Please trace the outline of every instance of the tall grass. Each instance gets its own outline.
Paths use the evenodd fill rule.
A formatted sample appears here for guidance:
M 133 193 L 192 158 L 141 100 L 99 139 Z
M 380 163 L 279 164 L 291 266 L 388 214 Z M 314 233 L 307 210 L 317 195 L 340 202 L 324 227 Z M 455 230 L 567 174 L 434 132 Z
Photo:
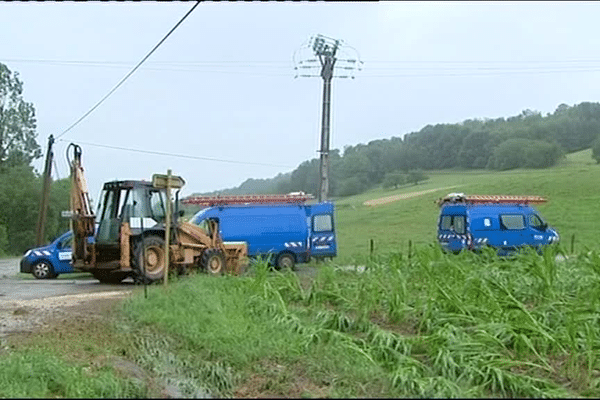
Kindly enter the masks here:
M 290 271 L 272 272 L 266 263 L 256 263 L 250 277 L 214 279 L 202 276 L 179 283 L 176 290 L 156 291 L 148 302 L 138 298 L 128 303 L 126 310 L 131 317 L 177 338 L 176 342 L 203 363 L 217 363 L 228 384 L 218 384 L 206 377 L 197 376 L 198 383 L 214 393 L 229 395 L 249 380 L 258 365 L 271 362 L 300 368 L 310 382 L 322 384 L 320 395 L 360 397 L 596 397 L 600 395 L 600 336 L 597 332 L 600 320 L 600 255 L 594 251 L 567 258 L 556 257 L 565 251 L 557 246 L 547 248 L 541 256 L 533 252 L 524 252 L 509 259 L 499 258 L 491 251 L 478 255 L 468 252 L 449 256 L 435 246 L 417 246 L 411 259 L 400 253 L 376 255 L 367 261 L 364 271 L 325 265 L 310 284 L 302 283 L 297 274 Z M 278 389 L 270 394 L 284 396 L 293 384 L 278 382 Z
M 27 352 L 19 351 L 0 357 L 0 397 L 7 398 L 50 398 L 54 397 L 65 398 L 139 398 L 147 396 L 147 391 L 145 387 L 125 378 L 118 377 L 112 367 L 92 368 L 65 362 L 53 355 L 40 351 Z

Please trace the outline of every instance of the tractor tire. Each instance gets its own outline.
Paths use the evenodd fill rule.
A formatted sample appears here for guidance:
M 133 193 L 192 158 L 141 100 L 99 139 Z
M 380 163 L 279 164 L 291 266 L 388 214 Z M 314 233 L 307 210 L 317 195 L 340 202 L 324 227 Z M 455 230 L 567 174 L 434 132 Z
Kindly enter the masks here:
M 92 272 L 92 275 L 103 284 L 117 284 L 122 282 L 129 274 L 128 272 L 116 271 L 112 271 L 98 270 Z
M 200 264 L 203 269 L 208 273 L 212 275 L 220 275 L 224 274 L 226 267 L 226 259 L 224 253 L 219 249 L 214 248 L 205 250 L 201 257 Z
M 164 276 L 166 268 L 165 242 L 163 238 L 158 236 L 147 236 L 143 242 L 143 247 L 141 239 L 135 244 L 134 249 L 133 261 L 134 279 L 136 283 L 149 284 L 162 280 Z M 144 259 L 144 246 L 145 248 L 145 261 Z
M 276 261 L 276 269 L 278 270 L 282 270 L 287 269 L 294 270 L 295 266 L 295 258 L 293 254 L 287 253 L 280 253 L 277 258 Z

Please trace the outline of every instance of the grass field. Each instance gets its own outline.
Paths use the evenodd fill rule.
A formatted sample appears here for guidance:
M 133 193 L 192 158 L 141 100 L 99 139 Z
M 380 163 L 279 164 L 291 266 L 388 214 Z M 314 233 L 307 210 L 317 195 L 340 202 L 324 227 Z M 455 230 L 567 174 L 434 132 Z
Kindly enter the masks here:
M 4 397 L 142 397 L 151 395 L 153 389 L 127 379 L 107 366 L 87 370 L 85 361 L 105 354 L 126 357 L 155 377 L 177 387 L 184 397 L 245 397 L 421 397 L 472 398 L 600 397 L 600 248 L 596 246 L 599 194 L 600 167 L 592 161 L 589 150 L 569 155 L 558 167 L 545 170 L 528 170 L 493 173 L 488 171 L 432 173 L 426 183 L 393 191 L 376 190 L 336 202 L 339 257 L 329 263 L 317 264 L 316 274 L 270 271 L 265 263 L 256 263 L 244 277 L 211 277 L 203 274 L 174 280 L 168 287 L 150 286 L 146 299 L 141 289 L 121 306 L 120 315 L 111 326 L 44 334 L 25 342 L 14 342 L 8 354 L 0 354 L 0 395 Z M 517 194 L 546 196 L 549 202 L 537 207 L 550 224 L 558 229 L 563 243 L 546 249 L 542 256 L 526 252 L 511 258 L 499 258 L 492 252 L 446 255 L 435 244 L 438 209 L 433 201 L 446 194 L 446 190 L 372 207 L 362 206 L 364 200 L 460 184 L 452 190 L 472 194 Z M 369 240 L 375 241 L 374 255 L 369 255 Z M 360 269 L 347 268 L 353 264 L 365 267 Z M 571 237 L 576 245 L 571 252 Z
M 430 172 L 428 181 L 394 190 L 377 189 L 360 195 L 336 201 L 336 228 L 338 236 L 338 256 L 335 263 L 346 264 L 363 259 L 369 254 L 371 238 L 377 252 L 399 251 L 406 252 L 409 240 L 414 245 L 430 244 L 436 241 L 436 227 L 439 209 L 434 201 L 450 192 L 462 192 L 466 194 L 476 194 L 537 195 L 546 197 L 549 201 L 536 207 L 551 226 L 557 228 L 564 246 L 570 251 L 573 235 L 575 249 L 596 248 L 600 215 L 600 191 L 597 186 L 600 181 L 600 167 L 591 157 L 591 149 L 568 155 L 557 167 L 540 170 L 515 170 L 503 172 L 477 171 L 444 171 Z M 455 186 L 452 190 L 443 190 L 378 206 L 364 206 L 363 201 L 404 193 Z

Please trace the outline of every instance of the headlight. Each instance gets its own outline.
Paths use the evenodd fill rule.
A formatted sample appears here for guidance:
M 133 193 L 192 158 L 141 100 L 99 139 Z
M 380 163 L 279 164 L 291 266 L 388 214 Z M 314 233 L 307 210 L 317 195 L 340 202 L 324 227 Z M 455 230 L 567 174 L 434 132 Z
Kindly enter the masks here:
M 24 253 L 24 257 L 26 257 L 30 254 L 32 250 L 28 250 Z

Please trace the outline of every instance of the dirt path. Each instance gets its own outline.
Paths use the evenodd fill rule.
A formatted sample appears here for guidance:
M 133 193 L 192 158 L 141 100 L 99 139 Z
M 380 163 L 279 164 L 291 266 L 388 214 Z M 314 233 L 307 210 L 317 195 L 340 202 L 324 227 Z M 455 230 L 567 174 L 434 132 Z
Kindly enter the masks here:
M 419 196 L 437 191 L 452 189 L 461 185 L 452 186 L 432 189 L 415 192 L 406 193 L 375 199 L 369 200 L 364 202 L 363 205 L 368 206 L 373 206 L 385 204 L 400 200 Z
M 8 335 L 29 332 L 44 326 L 59 319 L 72 318 L 89 318 L 104 311 L 103 304 L 107 302 L 116 302 L 130 295 L 130 291 L 116 290 L 118 291 L 106 291 L 94 293 L 88 293 L 22 300 L 0 301 L 0 338 Z

